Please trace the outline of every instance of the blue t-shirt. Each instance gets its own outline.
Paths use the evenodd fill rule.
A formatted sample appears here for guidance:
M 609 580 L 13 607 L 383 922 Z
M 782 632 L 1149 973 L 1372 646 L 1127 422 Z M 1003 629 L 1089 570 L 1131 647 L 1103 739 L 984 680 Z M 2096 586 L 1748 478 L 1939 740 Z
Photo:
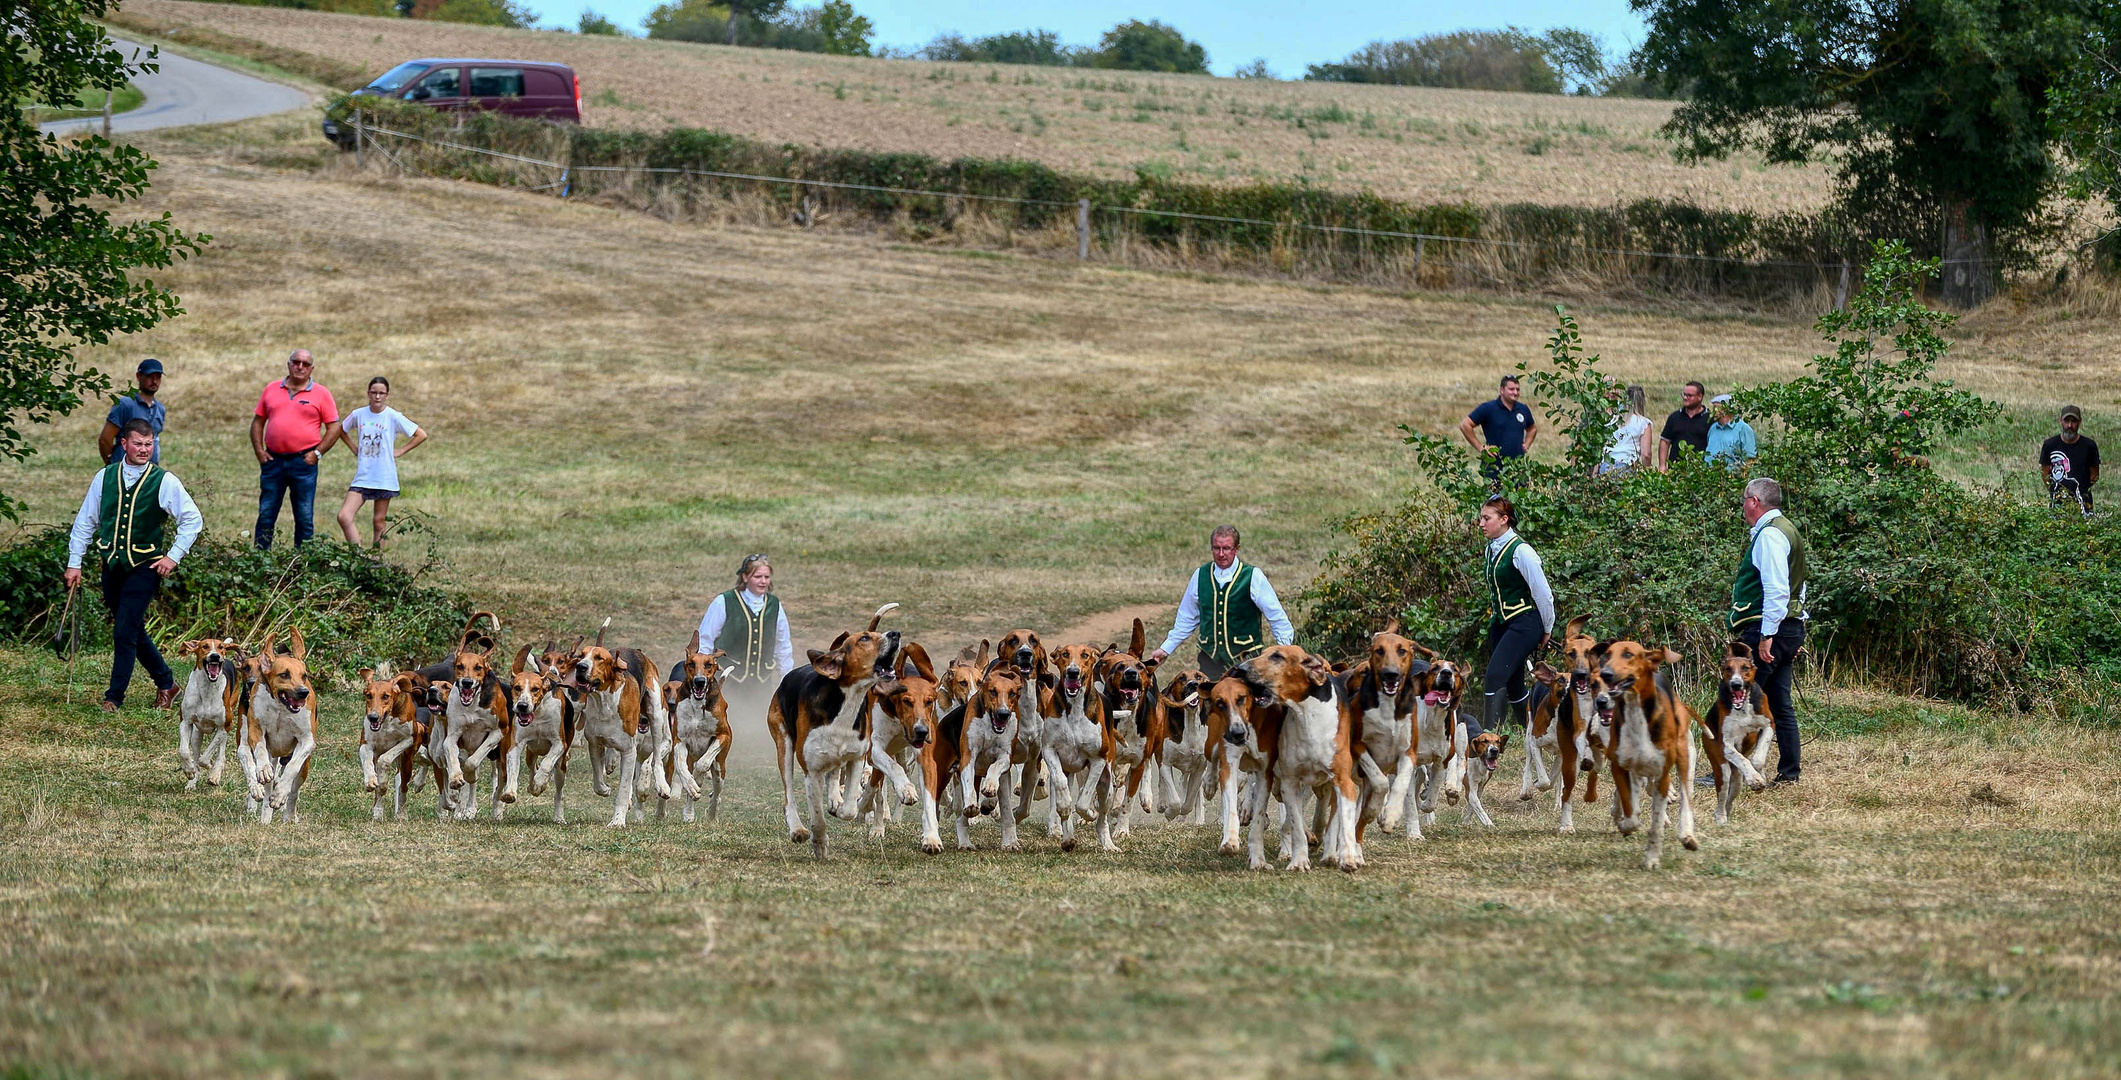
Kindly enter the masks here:
M 121 429 L 120 437 L 115 443 L 108 463 L 117 461 L 123 454 L 122 444 L 123 440 L 122 427 L 133 418 L 146 420 L 156 435 L 154 452 L 150 461 L 159 464 L 159 437 L 164 428 L 166 412 L 163 402 L 157 401 L 143 406 L 136 396 L 129 394 L 119 397 L 110 410 L 107 420 Z
M 1469 415 L 1469 419 L 1482 428 L 1485 444 L 1497 448 L 1501 457 L 1518 457 L 1524 454 L 1524 434 L 1534 423 L 1528 406 L 1521 401 L 1513 406 L 1507 406 L 1498 398 L 1481 404 Z

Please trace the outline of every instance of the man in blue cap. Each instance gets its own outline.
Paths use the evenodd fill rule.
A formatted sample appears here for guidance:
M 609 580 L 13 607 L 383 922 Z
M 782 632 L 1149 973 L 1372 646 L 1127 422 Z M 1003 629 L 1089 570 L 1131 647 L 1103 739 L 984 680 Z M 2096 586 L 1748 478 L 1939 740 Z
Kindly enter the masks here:
M 156 399 L 163 378 L 164 368 L 158 359 L 146 358 L 136 368 L 136 388 L 133 393 L 119 396 L 114 402 L 98 439 L 99 459 L 108 464 L 115 463 L 123 451 L 119 446 L 120 434 L 125 424 L 132 419 L 145 420 L 155 435 L 155 447 L 149 463 L 159 464 L 159 438 L 165 426 L 166 413 L 164 405 Z

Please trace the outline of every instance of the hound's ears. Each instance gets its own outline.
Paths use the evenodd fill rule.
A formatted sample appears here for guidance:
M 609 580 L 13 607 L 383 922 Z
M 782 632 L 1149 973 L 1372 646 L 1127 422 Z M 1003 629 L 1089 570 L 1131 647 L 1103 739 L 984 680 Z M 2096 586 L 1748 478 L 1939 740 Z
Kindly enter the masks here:
M 267 634 L 260 653 L 261 658 L 268 660 L 277 655 L 277 632 Z
M 898 667 L 898 677 L 902 679 L 908 677 L 909 669 L 923 679 L 931 682 L 935 681 L 934 670 L 930 659 L 924 648 L 917 643 L 907 643 L 901 650 Z
M 1534 663 L 1533 672 L 1535 678 L 1542 683 L 1555 683 L 1561 681 L 1561 675 L 1546 663 L 1542 661 Z
M 695 628 L 689 640 L 685 650 L 688 655 L 698 653 L 700 644 L 700 635 L 699 630 Z
M 845 645 L 850 635 L 846 632 L 842 632 L 833 641 L 829 647 L 828 651 L 836 651 L 842 649 Z
M 1379 633 L 1380 635 L 1385 634 L 1398 635 L 1400 632 L 1400 622 L 1396 617 L 1389 620 L 1383 629 Z
M 988 662 L 991 646 L 987 639 L 983 638 L 980 642 L 975 662 L 978 667 L 984 669 Z
M 1732 641 L 1729 647 L 1729 655 L 1734 658 L 1749 659 L 1752 655 L 1752 649 L 1742 641 Z
M 521 674 L 528 665 L 528 659 L 534 649 L 531 644 L 525 643 L 519 650 L 512 664 L 511 674 Z
M 1409 643 L 1413 650 L 1432 663 L 1440 658 L 1438 653 L 1415 640 L 1409 638 Z
M 955 662 L 964 663 L 978 663 L 979 649 L 971 644 L 962 645 Z
M 1133 620 L 1132 632 L 1130 638 L 1130 652 L 1137 657 L 1145 654 L 1146 648 L 1145 628 L 1142 620 L 1138 617 Z
M 717 649 L 710 653 L 705 655 L 705 658 L 710 661 L 718 662 L 725 658 L 727 654 L 724 650 Z
M 361 668 L 358 673 L 358 678 L 364 685 L 374 680 L 375 672 L 375 668 Z
M 1329 665 L 1321 658 L 1314 655 L 1306 654 L 1301 664 L 1313 687 L 1324 685 L 1331 680 L 1333 673 Z
M 1159 666 L 1163 661 L 1161 658 L 1144 658 L 1142 662 L 1147 669 L 1153 670 Z
M 1585 636 L 1585 629 L 1593 616 L 1586 614 L 1580 614 L 1569 621 L 1565 628 L 1565 638 L 1573 638 Z
M 578 635 L 577 639 L 569 649 L 570 655 L 579 655 L 582 650 L 583 643 L 586 639 L 586 635 Z
M 827 653 L 810 649 L 809 654 L 814 670 L 821 676 L 831 679 L 838 679 L 843 671 L 844 655 L 836 650 Z
M 1347 661 L 1341 660 L 1332 662 L 1330 667 L 1335 675 L 1344 674 L 1352 665 Z
M 410 673 L 400 673 L 392 682 L 394 691 L 398 693 L 409 694 L 415 691 L 418 687 L 416 677 Z
M 1676 664 L 1682 661 L 1683 657 L 1680 653 L 1668 648 L 1660 650 L 1650 650 L 1651 658 L 1661 664 Z

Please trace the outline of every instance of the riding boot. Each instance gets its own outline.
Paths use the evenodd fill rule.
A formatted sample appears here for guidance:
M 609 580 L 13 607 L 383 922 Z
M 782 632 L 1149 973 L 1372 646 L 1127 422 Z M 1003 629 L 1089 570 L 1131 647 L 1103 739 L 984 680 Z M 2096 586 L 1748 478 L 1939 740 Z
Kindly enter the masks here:
M 1528 732 L 1528 717 L 1529 695 L 1511 703 L 1510 707 L 1512 719 L 1521 732 Z
M 1484 717 L 1475 717 L 1470 714 L 1465 714 L 1468 740 L 1475 738 L 1489 730 L 1496 730 L 1503 722 L 1508 703 L 1500 691 L 1486 693 L 1484 701 Z

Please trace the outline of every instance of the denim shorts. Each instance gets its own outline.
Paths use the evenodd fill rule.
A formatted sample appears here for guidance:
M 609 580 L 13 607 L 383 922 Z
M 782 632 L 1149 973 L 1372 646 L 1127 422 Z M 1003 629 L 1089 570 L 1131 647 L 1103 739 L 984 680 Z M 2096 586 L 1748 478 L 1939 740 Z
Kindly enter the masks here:
M 385 500 L 398 498 L 399 490 L 361 487 L 350 487 L 349 491 L 363 496 L 365 501 Z

